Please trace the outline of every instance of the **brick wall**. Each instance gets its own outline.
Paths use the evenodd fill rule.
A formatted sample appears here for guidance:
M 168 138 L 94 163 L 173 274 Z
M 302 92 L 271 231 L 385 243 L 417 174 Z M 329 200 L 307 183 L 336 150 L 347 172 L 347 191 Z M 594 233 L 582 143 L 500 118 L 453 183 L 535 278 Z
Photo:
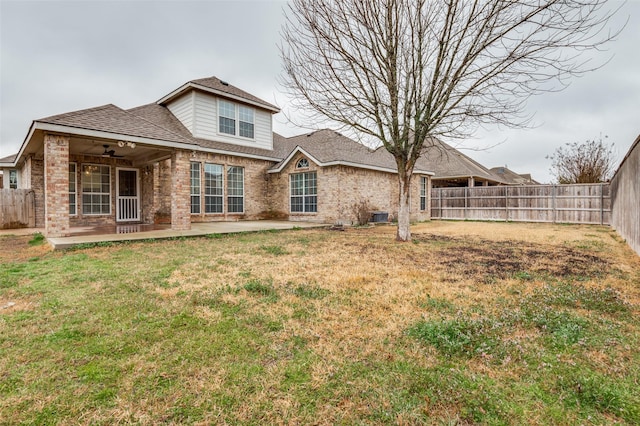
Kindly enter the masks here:
M 171 184 L 172 180 L 171 175 L 171 160 L 169 159 L 158 162 L 153 165 L 153 204 L 152 211 L 154 223 L 171 223 Z
M 387 212 L 391 220 L 397 216 L 398 208 L 398 179 L 396 174 L 366 169 L 344 166 L 320 167 L 309 159 L 309 168 L 297 170 L 296 166 L 298 162 L 305 155 L 297 154 L 279 174 L 269 174 L 268 188 L 270 208 L 275 214 L 287 217 L 291 220 L 310 221 L 349 224 L 353 223 L 356 218 L 353 208 L 354 204 L 364 200 L 368 201 L 372 209 Z M 291 213 L 289 205 L 290 190 L 289 186 L 290 174 L 295 173 L 313 171 L 317 172 L 318 198 L 318 213 Z M 427 198 L 427 210 L 420 212 L 420 176 L 414 175 L 412 181 L 411 220 L 417 221 L 428 220 L 430 216 L 430 204 Z M 427 197 L 431 188 L 427 187 Z
M 178 150 L 172 155 L 171 162 L 171 173 L 172 177 L 171 184 L 171 227 L 175 230 L 185 230 L 190 229 L 190 160 L 189 151 Z
M 69 137 L 59 135 L 45 134 L 44 139 L 44 151 L 45 193 L 46 197 L 45 214 L 45 232 L 48 237 L 57 237 L 69 235 L 69 207 L 68 190 L 69 178 L 68 174 L 69 154 Z
M 268 208 L 267 177 L 266 173 L 273 163 L 268 161 L 208 153 L 197 153 L 189 157 L 189 169 L 191 161 L 200 163 L 201 177 L 201 214 L 191 214 L 191 222 L 197 222 L 225 221 L 246 219 L 253 220 L 269 216 Z M 204 193 L 202 189 L 204 184 L 204 162 L 223 166 L 224 197 L 223 206 L 223 213 L 204 213 L 204 207 L 202 203 L 204 199 Z M 226 196 L 228 192 L 226 171 L 229 166 L 235 166 L 244 168 L 244 213 L 228 213 Z
M 77 194 L 76 198 L 77 206 L 76 210 L 77 214 L 70 217 L 70 225 L 75 227 L 84 226 L 113 226 L 116 222 L 116 169 L 119 167 L 132 168 L 132 161 L 122 158 L 110 158 L 80 155 L 71 155 L 69 159 L 71 163 L 76 163 L 76 172 Z M 108 165 L 110 168 L 110 182 L 111 204 L 111 210 L 110 214 L 99 215 L 93 214 L 91 215 L 83 214 L 82 203 L 82 166 L 90 164 L 95 165 Z
M 155 210 L 154 205 L 154 190 L 155 186 L 154 179 L 155 179 L 154 166 L 146 166 L 139 169 L 141 210 L 141 221 L 145 223 L 153 223 L 154 221 Z
M 44 160 L 31 157 L 30 160 L 30 182 L 31 188 L 34 192 L 35 196 L 35 227 L 45 227 L 45 199 L 44 195 L 45 191 L 44 188 L 45 184 L 44 177 Z

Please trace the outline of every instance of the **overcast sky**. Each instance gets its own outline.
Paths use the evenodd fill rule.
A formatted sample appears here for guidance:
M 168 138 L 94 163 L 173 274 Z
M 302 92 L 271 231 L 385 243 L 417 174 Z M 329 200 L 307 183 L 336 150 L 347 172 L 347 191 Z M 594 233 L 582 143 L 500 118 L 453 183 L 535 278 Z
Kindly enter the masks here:
M 278 92 L 277 77 L 282 70 L 277 48 L 286 2 L 278 1 L 84 1 L 0 1 L 0 158 L 17 152 L 33 119 L 111 103 L 125 109 L 153 102 L 190 80 L 214 75 L 267 101 L 283 107 L 287 99 Z M 622 7 L 613 25 L 620 25 L 629 20 L 623 32 L 596 61 L 611 59 L 604 67 L 573 82 L 565 91 L 538 96 L 529 102 L 528 111 L 535 114 L 536 128 L 524 130 L 486 129 L 475 138 L 455 145 L 467 154 L 487 167 L 506 165 L 517 173 L 530 173 L 541 182 L 551 182 L 549 155 L 564 143 L 591 139 L 606 135 L 613 142 L 621 160 L 640 131 L 640 0 L 630 0 Z M 306 132 L 288 125 L 281 113 L 274 117 L 274 130 L 287 136 Z M 623 2 L 611 1 L 614 8 Z

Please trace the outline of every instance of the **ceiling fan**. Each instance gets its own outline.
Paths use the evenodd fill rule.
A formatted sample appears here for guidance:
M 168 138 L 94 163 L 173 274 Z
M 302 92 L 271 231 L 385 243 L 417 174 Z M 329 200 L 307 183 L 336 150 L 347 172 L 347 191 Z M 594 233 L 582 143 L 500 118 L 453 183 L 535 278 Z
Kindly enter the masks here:
M 114 150 L 113 149 L 109 150 L 109 145 L 103 145 L 104 149 L 104 151 L 101 155 L 102 157 L 117 158 L 121 158 L 125 156 L 120 155 L 116 155 Z

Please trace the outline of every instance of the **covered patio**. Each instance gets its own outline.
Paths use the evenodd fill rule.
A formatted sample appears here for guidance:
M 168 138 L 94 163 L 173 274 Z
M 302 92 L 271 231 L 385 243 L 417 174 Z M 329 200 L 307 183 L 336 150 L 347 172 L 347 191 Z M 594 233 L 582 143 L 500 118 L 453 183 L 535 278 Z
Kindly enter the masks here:
M 62 237 L 51 237 L 47 239 L 54 249 L 66 249 L 81 244 L 88 244 L 106 242 L 131 241 L 153 239 L 163 239 L 181 237 L 194 237 L 215 234 L 222 234 L 276 230 L 284 230 L 298 228 L 320 228 L 330 226 L 327 224 L 310 222 L 258 220 L 251 221 L 192 223 L 189 230 L 179 230 L 171 229 L 171 225 L 163 224 L 135 224 L 108 226 L 84 227 L 70 227 L 70 236 Z

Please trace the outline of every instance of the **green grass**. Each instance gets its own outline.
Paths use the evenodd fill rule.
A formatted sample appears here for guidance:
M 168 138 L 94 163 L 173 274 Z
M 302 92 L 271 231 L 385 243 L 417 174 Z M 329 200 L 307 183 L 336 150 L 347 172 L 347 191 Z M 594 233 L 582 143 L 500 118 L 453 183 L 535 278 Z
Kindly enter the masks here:
M 593 229 L 578 228 L 570 253 L 563 244 L 540 247 L 523 240 L 521 250 L 496 245 L 498 252 L 510 251 L 508 262 L 468 248 L 480 246 L 490 249 L 497 243 L 470 238 L 420 237 L 419 244 L 398 244 L 384 227 L 340 232 L 308 230 L 84 247 L 65 252 L 50 252 L 33 259 L 0 263 L 0 424 L 316 424 L 640 424 L 640 321 L 638 305 L 638 261 L 623 244 L 600 232 L 602 244 L 579 243 L 599 238 Z M 602 267 L 566 265 L 558 254 L 596 256 Z M 471 265 L 453 262 L 462 253 Z M 539 232 L 553 233 L 556 228 L 541 226 Z M 428 233 L 432 224 L 421 224 L 419 229 Z M 540 265 L 528 262 L 533 252 Z

